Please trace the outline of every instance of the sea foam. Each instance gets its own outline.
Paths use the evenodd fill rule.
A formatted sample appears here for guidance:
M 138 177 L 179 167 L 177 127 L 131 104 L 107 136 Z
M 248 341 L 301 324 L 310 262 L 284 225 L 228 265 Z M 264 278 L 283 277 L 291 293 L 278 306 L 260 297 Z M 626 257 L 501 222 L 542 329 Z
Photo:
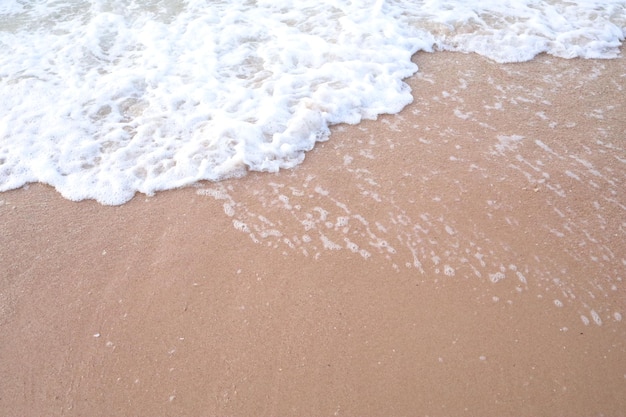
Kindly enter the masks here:
M 147 193 L 188 185 L 201 180 L 214 180 L 243 175 L 247 170 L 273 171 L 298 165 L 316 142 L 328 139 L 330 124 L 357 123 L 384 113 L 396 113 L 413 100 L 410 90 L 402 80 L 418 70 L 411 58 L 416 51 L 452 50 L 478 53 L 500 62 L 523 61 L 543 51 L 560 57 L 611 58 L 617 56 L 626 30 L 625 1 L 411 1 L 407 0 L 364 2 L 320 0 L 279 1 L 71 0 L 63 2 L 52 0 L 32 1 L 8 0 L 0 5 L 0 167 L 0 191 L 17 188 L 31 181 L 51 184 L 69 200 L 95 199 L 104 204 L 122 204 L 138 192 Z

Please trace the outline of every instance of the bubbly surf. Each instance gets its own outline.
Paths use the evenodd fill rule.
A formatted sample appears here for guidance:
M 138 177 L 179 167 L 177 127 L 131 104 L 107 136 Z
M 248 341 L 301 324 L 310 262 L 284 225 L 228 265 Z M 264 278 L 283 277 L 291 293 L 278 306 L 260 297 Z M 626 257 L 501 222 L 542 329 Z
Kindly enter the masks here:
M 142 0 L 6 0 L 0 8 L 0 192 L 32 182 L 48 183 L 70 200 L 94 199 L 104 204 L 123 204 L 139 192 L 147 194 L 209 180 L 245 175 L 248 170 L 273 171 L 298 165 L 316 142 L 328 139 L 330 124 L 355 123 L 386 113 L 396 113 L 413 100 L 410 90 L 402 80 L 418 71 L 411 58 L 417 51 L 449 50 L 478 53 L 499 62 L 520 62 L 545 52 L 563 58 L 615 58 L 626 33 L 626 1 L 607 0 L 549 1 L 520 0 L 462 1 L 407 0 L 359 2 L 335 0 L 262 1 Z

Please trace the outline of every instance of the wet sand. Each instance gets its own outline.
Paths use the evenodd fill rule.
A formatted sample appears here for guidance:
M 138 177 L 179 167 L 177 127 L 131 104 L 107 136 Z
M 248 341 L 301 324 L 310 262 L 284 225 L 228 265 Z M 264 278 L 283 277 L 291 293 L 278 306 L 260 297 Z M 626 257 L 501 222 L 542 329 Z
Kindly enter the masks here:
M 298 168 L 276 174 L 253 173 L 244 178 L 137 197 L 121 207 L 106 207 L 90 201 L 70 202 L 42 184 L 0 194 L 1 238 L 0 255 L 0 414 L 7 415 L 385 416 L 564 416 L 626 416 L 626 193 L 625 99 L 626 61 L 564 60 L 542 55 L 530 63 L 499 65 L 472 54 L 417 54 L 420 72 L 409 80 L 416 101 L 401 112 L 354 126 L 336 126 L 330 141 L 318 145 Z

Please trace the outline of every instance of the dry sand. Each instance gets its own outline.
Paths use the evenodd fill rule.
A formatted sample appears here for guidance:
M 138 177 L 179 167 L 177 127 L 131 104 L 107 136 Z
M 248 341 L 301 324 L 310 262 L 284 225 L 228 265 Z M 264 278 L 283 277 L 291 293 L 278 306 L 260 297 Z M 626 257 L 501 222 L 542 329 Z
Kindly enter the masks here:
M 410 80 L 416 101 L 401 113 L 355 126 L 337 126 L 330 141 L 319 145 L 298 168 L 276 174 L 254 173 L 243 178 L 143 196 L 117 208 L 66 201 L 51 188 L 40 185 L 0 194 L 2 233 L 0 253 L 0 415 L 17 416 L 49 415 L 360 416 L 563 416 L 626 416 L 626 173 L 626 61 L 563 60 L 542 55 L 530 63 L 499 65 L 471 54 L 417 54 L 420 72 Z

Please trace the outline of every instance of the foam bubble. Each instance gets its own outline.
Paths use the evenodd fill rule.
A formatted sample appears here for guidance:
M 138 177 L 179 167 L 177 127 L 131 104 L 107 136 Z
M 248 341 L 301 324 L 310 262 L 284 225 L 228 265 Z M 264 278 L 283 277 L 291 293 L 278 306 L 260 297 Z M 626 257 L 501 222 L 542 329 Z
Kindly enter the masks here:
M 585 326 L 588 326 L 590 323 L 589 319 L 584 315 L 582 315 L 580 316 L 581 320 Z
M 495 272 L 497 273 L 489 274 L 489 278 L 492 283 L 496 283 L 504 279 L 505 279 L 505 274 L 501 272 Z
M 603 322 L 602 321 L 601 317 L 599 315 L 596 311 L 592 309 L 590 312 L 591 315 L 593 320 L 596 324 L 596 325 L 601 326 Z
M 329 239 L 328 237 L 322 234 L 320 234 L 320 238 L 322 241 L 324 248 L 330 250 L 339 250 L 343 248 L 338 244 Z
M 337 217 L 335 225 L 337 227 L 345 227 L 347 226 L 349 222 L 349 218 L 344 216 L 339 216 L 341 217 Z
M 232 205 L 228 203 L 224 203 L 223 207 L 224 209 L 225 214 L 230 217 L 232 217 L 235 215 L 235 211 Z
M 355 243 L 350 240 L 351 239 L 345 238 L 344 239 L 345 243 L 346 241 L 346 248 L 355 253 L 359 252 L 359 246 Z
M 236 229 L 242 232 L 249 233 L 251 232 L 247 224 L 241 221 L 237 220 L 233 220 L 233 225 L 235 228 Z

